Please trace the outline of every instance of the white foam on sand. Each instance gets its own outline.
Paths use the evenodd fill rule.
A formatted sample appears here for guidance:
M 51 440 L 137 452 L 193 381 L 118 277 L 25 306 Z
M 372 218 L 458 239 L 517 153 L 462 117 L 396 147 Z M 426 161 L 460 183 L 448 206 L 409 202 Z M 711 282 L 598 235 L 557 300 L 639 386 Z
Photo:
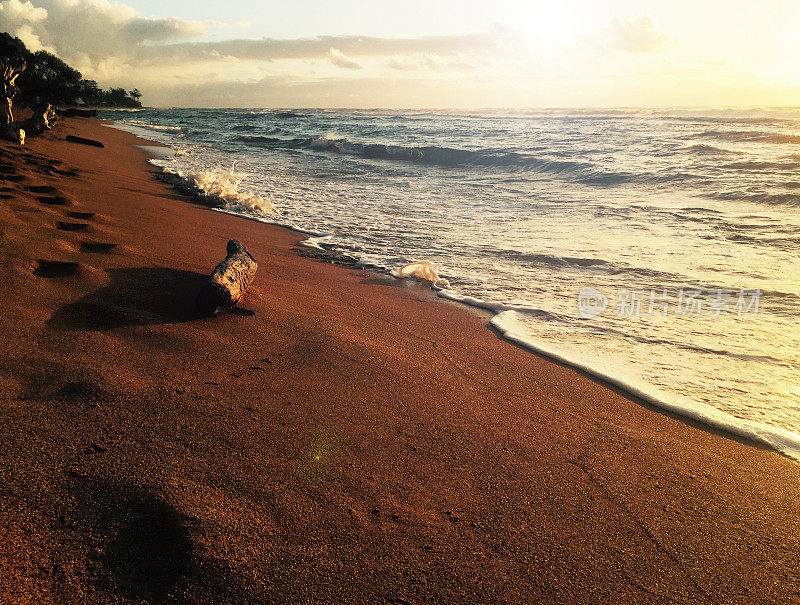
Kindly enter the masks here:
M 690 401 L 677 395 L 667 394 L 650 385 L 640 384 L 634 380 L 622 378 L 601 367 L 599 363 L 587 363 L 573 354 L 557 351 L 554 347 L 539 342 L 520 329 L 521 311 L 513 310 L 502 310 L 489 322 L 505 339 L 531 351 L 580 370 L 591 376 L 614 386 L 631 395 L 640 399 L 653 406 L 699 422 L 707 426 L 740 437 L 761 443 L 791 458 L 800 461 L 800 434 L 764 424 L 738 418 L 699 402 Z M 484 308 L 491 307 L 480 305 Z
M 411 263 L 396 268 L 390 273 L 394 276 L 401 279 L 406 278 L 414 278 L 421 279 L 430 283 L 435 290 L 450 289 L 450 283 L 445 279 L 440 277 L 438 273 L 438 267 L 430 261 L 425 260 Z
M 508 305 L 459 294 L 448 287 L 437 291 L 439 297 L 496 313 L 489 323 L 503 338 L 530 351 L 574 368 L 615 387 L 653 406 L 701 423 L 711 428 L 763 444 L 788 457 L 800 461 L 800 434 L 767 425 L 738 418 L 703 403 L 691 401 L 676 394 L 669 394 L 633 378 L 620 376 L 619 372 L 604 368 L 601 362 L 594 360 L 588 361 L 568 352 L 558 350 L 551 345 L 538 341 L 522 328 L 522 320 L 525 314 L 542 314 L 542 310 Z M 428 273 L 426 268 L 421 270 L 422 275 L 418 275 L 416 266 L 421 263 L 414 263 L 403 268 L 409 268 L 404 272 L 396 270 L 391 273 L 396 277 L 421 276 L 429 282 L 434 275 L 438 278 L 438 273 Z
M 788 430 L 738 418 L 700 402 L 695 402 L 676 394 L 668 394 L 653 386 L 629 377 L 622 377 L 618 371 L 603 367 L 602 362 L 595 360 L 586 360 L 573 353 L 558 350 L 552 345 L 538 341 L 521 327 L 523 318 L 526 314 L 542 314 L 541 310 L 513 306 L 463 295 L 449 289 L 441 289 L 437 294 L 442 298 L 490 311 L 496 314 L 490 321 L 490 325 L 505 339 L 530 351 L 574 368 L 615 387 L 655 407 L 695 421 L 717 430 L 762 444 L 792 459 L 800 461 L 800 434 Z

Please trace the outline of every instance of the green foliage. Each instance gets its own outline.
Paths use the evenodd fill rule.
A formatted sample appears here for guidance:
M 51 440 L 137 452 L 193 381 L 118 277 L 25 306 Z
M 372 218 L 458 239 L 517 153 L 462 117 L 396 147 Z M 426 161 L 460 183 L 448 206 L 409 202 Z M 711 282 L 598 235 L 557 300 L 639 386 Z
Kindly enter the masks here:
M 25 60 L 27 61 L 31 55 L 24 43 L 18 38 L 12 36 L 6 32 L 0 32 L 0 59 L 12 60 L 13 61 Z
M 78 96 L 83 102 L 83 104 L 91 106 L 98 106 L 104 104 L 104 91 L 101 90 L 97 82 L 92 80 L 83 79 L 80 84 L 80 88 Z
M 44 103 L 50 103 L 56 105 L 64 105 L 73 104 L 79 97 L 82 77 L 80 73 L 55 56 L 43 50 L 33 54 L 27 68 L 18 78 L 17 85 L 20 89 L 20 100 L 31 105 L 40 105 Z
M 141 107 L 139 100 L 141 94 L 136 88 L 129 94 L 122 88 L 116 88 L 106 91 L 102 90 L 95 81 L 83 79 L 82 74 L 54 55 L 44 50 L 31 53 L 22 41 L 5 32 L 0 32 L 0 59 L 12 62 L 26 61 L 28 67 L 18 78 L 16 83 L 20 91 L 17 98 L 18 102 L 33 107 L 49 103 L 62 106 L 75 105 L 133 107 Z

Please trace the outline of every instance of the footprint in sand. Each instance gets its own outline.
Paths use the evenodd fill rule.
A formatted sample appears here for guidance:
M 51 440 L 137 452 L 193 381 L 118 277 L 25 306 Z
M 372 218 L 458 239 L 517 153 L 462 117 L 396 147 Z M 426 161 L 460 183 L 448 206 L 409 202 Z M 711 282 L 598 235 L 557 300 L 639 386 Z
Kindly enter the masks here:
M 90 443 L 88 447 L 83 450 L 83 454 L 87 455 L 104 453 L 108 451 L 107 447 L 100 445 L 96 443 Z
M 87 241 L 81 243 L 81 252 L 88 253 L 107 253 L 114 249 L 117 245 L 116 243 L 100 242 L 91 242 Z
M 55 169 L 55 168 L 51 171 L 55 174 L 60 176 L 73 177 L 79 175 L 79 170 L 75 169 Z
M 55 187 L 48 185 L 30 185 L 25 187 L 25 189 L 33 193 L 48 194 L 54 194 L 59 192 Z
M 51 278 L 60 278 L 74 276 L 77 272 L 80 265 L 76 262 L 45 260 L 39 260 L 37 266 L 34 270 L 34 275 L 38 277 Z
M 33 208 L 22 206 L 8 206 L 16 213 L 40 213 L 43 211 L 38 208 Z
M 77 219 L 82 220 L 90 220 L 94 218 L 95 212 L 71 211 L 66 213 L 69 218 Z
M 54 196 L 43 196 L 37 197 L 37 201 L 43 204 L 48 205 L 56 206 L 57 205 L 69 205 L 70 203 L 66 197 L 59 195 Z
M 87 223 L 79 223 L 73 222 L 57 221 L 56 226 L 57 229 L 65 231 L 82 231 L 86 230 L 91 226 Z

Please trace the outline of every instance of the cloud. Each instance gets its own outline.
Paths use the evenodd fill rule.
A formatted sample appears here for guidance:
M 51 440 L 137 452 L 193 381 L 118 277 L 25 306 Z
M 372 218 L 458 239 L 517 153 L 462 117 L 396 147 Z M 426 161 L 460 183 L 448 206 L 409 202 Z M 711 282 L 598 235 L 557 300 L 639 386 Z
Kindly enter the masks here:
M 139 17 L 134 9 L 124 5 L 114 4 L 106 0 L 36 0 L 36 6 L 29 0 L 1 0 L 0 5 L 0 30 L 17 35 L 32 46 L 46 48 L 68 62 L 83 70 L 92 71 L 96 66 L 112 57 L 124 60 L 135 55 L 136 49 L 143 45 L 183 41 L 204 33 L 210 24 L 176 19 L 148 19 Z
M 485 32 L 413 37 L 385 37 L 354 35 L 321 36 L 300 38 L 214 39 L 209 35 L 235 25 L 173 18 L 144 18 L 129 6 L 108 0 L 0 0 L 0 29 L 18 36 L 33 50 L 49 50 L 104 87 L 137 87 L 145 93 L 144 102 L 156 105 L 233 106 L 269 104 L 302 105 L 387 105 L 425 103 L 433 106 L 438 95 L 455 94 L 463 73 L 470 72 L 469 90 L 486 90 L 494 94 L 498 87 L 477 85 L 478 79 L 506 72 L 524 55 L 515 34 L 498 26 Z
M 424 70 L 444 72 L 465 71 L 473 70 L 481 66 L 482 62 L 479 58 L 460 55 L 456 57 L 446 59 L 438 54 L 418 52 L 410 55 L 396 55 L 389 59 L 386 64 L 390 69 L 400 71 L 417 71 Z
M 383 37 L 352 35 L 324 36 L 290 39 L 271 38 L 251 39 L 196 40 L 214 28 L 231 27 L 223 24 L 170 18 L 162 19 L 141 17 L 133 8 L 107 0 L 0 0 L 0 29 L 18 36 L 33 50 L 47 49 L 104 86 L 161 86 L 171 80 L 198 78 L 213 85 L 211 74 L 225 81 L 259 79 L 265 74 L 312 80 L 359 70 L 376 76 L 394 71 L 456 71 L 480 64 L 483 56 L 511 56 L 514 47 L 512 34 L 498 27 L 484 33 L 412 37 Z
M 347 69 L 362 69 L 363 66 L 349 57 L 341 51 L 332 47 L 329 51 L 329 59 L 332 64 Z
M 442 56 L 450 56 L 475 52 L 500 52 L 504 50 L 503 43 L 508 35 L 500 31 L 493 32 L 443 36 L 431 36 L 400 38 L 383 38 L 367 36 L 321 36 L 310 38 L 284 39 L 269 38 L 255 39 L 237 39 L 209 42 L 185 42 L 166 45 L 152 45 L 138 48 L 138 56 L 144 60 L 170 59 L 186 61 L 205 58 L 212 50 L 226 56 L 247 60 L 315 59 L 328 56 L 332 48 L 350 57 L 385 57 L 418 53 L 430 53 Z
M 46 9 L 39 7 L 35 7 L 30 1 L 20 2 L 20 0 L 6 0 L 0 4 L 0 22 L 7 24 L 20 25 L 26 22 L 36 22 L 41 21 L 47 18 L 48 14 Z
M 208 29 L 208 23 L 200 22 L 183 21 L 175 18 L 163 19 L 153 19 L 135 18 L 125 23 L 124 32 L 129 38 L 137 43 L 144 41 L 155 42 L 162 42 L 193 37 L 203 34 Z
M 660 29 L 650 17 L 643 16 L 633 19 L 626 19 L 615 18 L 612 22 L 600 35 L 600 42 L 606 49 L 634 53 L 657 53 L 676 46 L 679 42 L 666 32 Z
M 30 25 L 26 23 L 20 26 L 15 32 L 16 36 L 25 44 L 27 48 L 33 52 L 37 52 L 41 50 L 46 50 L 50 52 L 54 52 L 54 49 L 50 48 L 44 46 L 39 36 L 35 33 Z

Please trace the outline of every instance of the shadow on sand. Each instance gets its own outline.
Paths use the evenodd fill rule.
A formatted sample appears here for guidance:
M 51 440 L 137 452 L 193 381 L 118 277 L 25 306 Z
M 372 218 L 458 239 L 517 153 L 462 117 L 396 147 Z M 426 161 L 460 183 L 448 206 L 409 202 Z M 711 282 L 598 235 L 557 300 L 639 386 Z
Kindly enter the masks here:
M 101 479 L 77 479 L 74 487 L 76 506 L 74 516 L 87 541 L 94 547 L 98 584 L 109 592 L 135 602 L 164 602 L 171 590 L 184 579 L 192 562 L 193 547 L 189 526 L 191 520 L 183 516 L 168 503 L 146 488 L 123 482 L 108 482 Z
M 49 328 L 59 330 L 83 330 L 96 331 L 125 326 L 166 324 L 192 321 L 200 318 L 195 301 L 198 292 L 208 276 L 200 273 L 160 267 L 109 269 L 111 280 L 108 285 L 58 310 L 47 323 Z

